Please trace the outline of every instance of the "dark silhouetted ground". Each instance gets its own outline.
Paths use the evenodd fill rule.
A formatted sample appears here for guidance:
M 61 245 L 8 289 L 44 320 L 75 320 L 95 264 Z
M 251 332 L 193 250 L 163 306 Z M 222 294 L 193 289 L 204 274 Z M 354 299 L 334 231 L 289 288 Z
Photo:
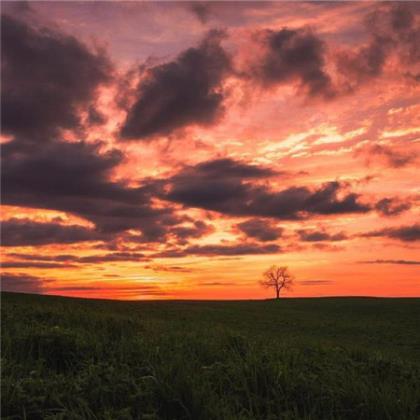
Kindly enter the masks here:
M 309 419 L 417 419 L 420 415 L 420 299 L 329 298 L 317 299 L 283 299 L 279 301 L 220 301 L 118 302 L 2 293 L 2 418 L 20 419 Z

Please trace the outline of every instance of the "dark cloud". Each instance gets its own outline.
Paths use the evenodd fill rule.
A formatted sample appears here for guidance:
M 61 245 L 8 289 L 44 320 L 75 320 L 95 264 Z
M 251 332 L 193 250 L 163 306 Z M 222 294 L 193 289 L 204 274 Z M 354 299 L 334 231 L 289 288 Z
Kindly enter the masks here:
M 108 262 L 139 262 L 149 260 L 142 253 L 136 252 L 114 252 L 116 253 L 111 253 L 99 255 L 94 255 L 83 257 L 79 257 L 76 261 L 80 263 L 90 263 L 94 264 Z
M 6 256 L 28 261 L 35 264 L 42 264 L 39 262 L 63 263 L 67 267 L 76 264 L 95 264 L 107 262 L 141 262 L 149 260 L 145 255 L 139 252 L 112 252 L 114 253 L 101 254 L 97 254 L 86 256 L 80 256 L 69 254 L 47 255 L 40 255 L 17 253 L 10 253 Z M 69 263 L 75 263 L 70 265 Z
M 56 142 L 37 147 L 22 146 L 15 142 L 8 143 L 3 146 L 3 192 L 5 201 L 18 204 L 19 199 L 28 201 L 27 205 L 37 207 L 41 204 L 48 204 L 48 201 L 54 201 L 59 196 L 77 198 L 87 196 L 94 198 L 112 199 L 126 201 L 135 201 L 132 191 L 128 191 L 118 184 L 108 182 L 107 177 L 112 169 L 116 167 L 122 160 L 122 154 L 115 150 L 105 153 L 100 152 L 103 143 L 88 143 L 82 141 L 74 143 Z M 61 205 L 57 203 L 57 207 L 66 207 L 70 205 Z
M 27 261 L 46 261 L 61 262 L 76 261 L 79 257 L 69 254 L 52 255 L 36 254 L 14 253 L 12 252 L 5 255 L 11 258 L 16 258 Z
M 101 125 L 105 123 L 106 121 L 106 117 L 92 105 L 92 106 L 89 107 L 88 111 L 88 115 L 87 117 L 89 125 Z
M 191 175 L 201 177 L 224 178 L 254 179 L 265 178 L 280 174 L 270 168 L 258 166 L 229 158 L 223 158 L 221 159 L 216 159 L 199 163 L 194 166 L 184 170 L 184 176 L 188 176 L 188 172 L 191 171 Z
M 415 3 L 403 2 L 397 2 L 386 4 L 379 7 L 367 18 L 367 27 L 372 31 L 373 35 L 379 38 L 383 41 L 388 41 L 399 54 L 402 60 L 411 63 L 418 63 L 420 60 L 420 29 L 416 20 L 416 16 L 420 11 L 419 7 Z
M 141 228 L 141 234 L 125 234 L 120 237 L 124 242 L 138 243 L 139 244 L 148 243 L 175 242 L 179 244 L 185 244 L 191 239 L 198 239 L 211 233 L 215 230 L 213 226 L 200 220 L 195 221 L 189 217 L 185 216 L 176 217 L 176 216 L 169 214 L 162 214 L 154 223 L 146 224 Z M 108 245 L 112 245 L 111 241 Z
M 5 292 L 33 293 L 42 293 L 45 287 L 45 283 L 49 282 L 50 280 L 41 279 L 41 278 L 24 274 L 17 274 L 1 273 L 1 290 Z
M 265 245 L 253 244 L 238 244 L 236 245 L 201 245 L 191 246 L 186 249 L 187 253 L 193 255 L 246 255 L 271 254 L 281 252 L 281 248 L 274 244 Z
M 297 80 L 308 96 L 321 96 L 328 99 L 334 95 L 330 77 L 325 69 L 325 53 L 326 47 L 324 42 L 308 29 L 290 29 L 284 28 L 278 31 L 270 30 L 259 31 L 255 36 L 264 53 L 257 63 L 253 63 L 245 73 L 266 87 Z
M 360 263 L 373 264 L 387 264 L 406 265 L 420 265 L 420 261 L 410 260 L 402 260 L 386 259 L 388 260 L 382 259 L 379 259 L 375 260 L 371 260 L 359 261 Z
M 194 222 L 188 228 L 184 226 L 185 218 L 177 216 L 169 205 L 157 209 L 153 204 L 154 190 L 140 187 L 128 187 L 122 183 L 109 180 L 113 170 L 123 161 L 123 155 L 115 150 L 105 151 L 103 143 L 71 142 L 51 142 L 44 144 L 42 148 L 13 141 L 4 145 L 2 149 L 2 199 L 4 204 L 42 209 L 46 208 L 74 214 L 93 223 L 95 228 L 85 232 L 86 236 L 80 231 L 79 240 L 89 240 L 88 233 L 92 239 L 111 241 L 117 238 L 122 233 L 130 229 L 142 232 L 139 234 L 125 235 L 125 239 L 139 242 L 165 242 L 170 234 L 183 241 L 189 237 L 199 237 L 210 231 L 210 227 Z M 24 239 L 25 232 L 21 232 Z
M 93 101 L 96 87 L 110 79 L 111 65 L 103 53 L 93 52 L 75 38 L 47 28 L 35 28 L 24 22 L 7 15 L 1 15 L 1 26 L 2 47 L 1 52 L 1 80 L 2 88 L 1 103 L 2 107 L 1 122 L 3 133 L 19 137 L 26 142 L 45 141 L 56 135 L 59 129 L 74 129 L 80 127 L 79 108 L 88 105 Z
M 52 244 L 67 244 L 86 241 L 96 241 L 101 239 L 100 235 L 92 229 L 77 225 L 64 225 L 52 222 L 37 222 L 27 219 L 22 219 L 12 218 L 1 223 L 1 240 L 2 246 L 34 246 Z
M 129 188 L 120 183 L 109 180 L 111 172 L 123 159 L 122 153 L 114 150 L 102 152 L 103 143 L 69 142 L 51 142 L 40 148 L 20 144 L 13 141 L 4 145 L 2 155 L 2 198 L 4 204 L 27 207 L 52 209 L 72 213 L 84 218 L 94 223 L 97 230 L 103 233 L 115 233 L 130 229 L 144 229 L 146 235 L 159 239 L 166 231 L 167 227 L 179 222 L 169 208 L 161 209 L 153 209 L 150 195 L 140 188 Z
M 370 44 L 362 47 L 356 51 L 350 51 L 352 50 L 341 52 L 337 57 L 337 67 L 340 74 L 346 78 L 345 85 L 341 88 L 350 92 L 354 90 L 360 85 L 370 79 L 375 78 L 381 75 L 391 47 L 388 41 L 375 36 Z
M 320 241 L 322 242 L 315 242 L 312 244 L 312 248 L 316 250 L 318 250 L 330 252 L 335 252 L 342 251 L 344 248 L 340 246 L 339 246 L 324 242 Z
M 420 240 L 420 224 L 413 224 L 413 225 L 397 227 L 393 228 L 387 228 L 373 231 L 361 234 L 360 236 L 365 237 L 385 237 L 399 240 L 405 242 L 412 242 Z
M 242 176 L 235 172 L 219 170 L 210 175 L 202 168 L 206 166 L 202 163 L 193 167 L 189 167 L 167 180 L 160 183 L 162 189 L 160 193 L 162 198 L 179 203 L 189 207 L 196 207 L 236 216 L 252 216 L 294 220 L 302 219 L 311 215 L 326 215 L 352 213 L 364 213 L 371 210 L 370 206 L 361 203 L 359 194 L 345 192 L 346 185 L 335 181 L 324 184 L 318 188 L 298 187 L 292 187 L 279 191 L 272 191 L 268 187 L 249 182 L 271 175 L 257 172 L 253 174 L 248 173 Z
M 281 252 L 281 248 L 277 245 L 273 244 L 264 245 L 248 243 L 249 244 L 229 244 L 207 245 L 195 245 L 182 249 L 171 249 L 152 255 L 156 258 L 178 258 L 192 255 L 201 256 L 214 256 L 223 255 L 227 256 L 250 255 L 269 254 L 273 254 Z
M 335 234 L 330 234 L 322 230 L 321 231 L 311 230 L 298 230 L 297 232 L 301 241 L 310 242 L 334 241 L 340 241 L 348 239 L 347 235 L 342 232 Z
M 154 271 L 155 272 L 165 272 L 186 273 L 194 271 L 190 268 L 182 266 L 167 266 L 159 264 L 154 264 L 152 265 L 147 265 L 143 267 L 146 269 L 150 269 Z
M 65 264 L 49 262 L 27 261 L 8 261 L 1 264 L 2 268 L 19 268 L 32 269 L 34 268 L 49 269 L 64 268 L 62 269 L 74 268 L 77 266 L 73 264 Z
M 208 21 L 210 15 L 211 9 L 210 11 L 211 4 L 210 4 L 206 2 L 194 1 L 195 2 L 188 3 L 188 7 L 191 12 L 197 17 L 200 22 L 204 24 Z
M 325 285 L 333 283 L 331 280 L 301 280 L 300 282 L 299 280 L 299 284 L 305 286 L 311 286 L 316 285 L 314 286 L 321 285 Z
M 283 229 L 278 227 L 274 224 L 266 220 L 260 219 L 251 219 L 244 222 L 240 223 L 235 226 L 249 237 L 257 239 L 261 241 L 273 241 L 279 238 L 283 234 Z
M 412 205 L 408 202 L 404 202 L 397 198 L 384 198 L 377 202 L 375 206 L 376 210 L 381 214 L 385 216 L 395 216 L 400 214 L 410 209 Z
M 231 282 L 202 282 L 198 285 L 203 286 L 211 287 L 226 286 L 234 286 L 238 284 Z
M 222 115 L 224 94 L 221 83 L 230 68 L 230 59 L 220 44 L 224 33 L 212 30 L 197 48 L 191 48 L 179 55 L 175 61 L 156 66 L 148 70 L 146 76 L 141 80 L 137 90 L 137 98 L 134 104 L 128 112 L 127 118 L 121 130 L 121 136 L 126 139 L 141 139 L 160 134 L 166 135 L 176 129 L 192 125 L 211 125 Z
M 403 65 L 417 63 L 420 59 L 420 30 L 415 21 L 416 6 L 407 2 L 389 2 L 375 5 L 373 10 L 365 17 L 365 23 L 370 39 L 366 44 L 355 50 L 343 51 L 337 55 L 337 67 L 340 74 L 346 78 L 344 89 L 348 91 L 352 91 L 362 84 L 381 75 L 390 56 L 396 53 Z
M 208 24 L 211 18 L 220 25 L 231 28 L 242 27 L 253 21 L 253 19 L 261 10 L 266 9 L 272 10 L 274 3 L 272 2 L 256 0 L 250 1 L 218 1 L 208 0 L 204 1 L 198 0 L 192 0 L 185 2 L 173 2 L 182 6 L 180 7 L 186 8 L 191 13 L 203 24 Z
M 387 146 L 377 144 L 375 145 L 371 145 L 365 148 L 361 149 L 361 153 L 363 153 L 368 156 L 368 164 L 371 157 L 378 158 L 383 160 L 387 166 L 394 168 L 398 168 L 406 166 L 415 162 L 417 158 L 416 153 L 409 153 L 405 151 L 397 150 L 394 148 Z

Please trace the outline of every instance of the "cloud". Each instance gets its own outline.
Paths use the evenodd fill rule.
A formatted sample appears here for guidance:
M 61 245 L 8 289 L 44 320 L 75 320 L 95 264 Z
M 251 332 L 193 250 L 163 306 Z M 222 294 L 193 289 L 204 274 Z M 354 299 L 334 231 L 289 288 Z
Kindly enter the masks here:
M 332 98 L 334 94 L 330 77 L 325 69 L 326 60 L 325 56 L 326 44 L 310 30 L 305 28 L 295 29 L 284 28 L 277 31 L 268 29 L 258 31 L 255 35 L 257 47 L 263 51 L 262 55 L 255 54 L 256 59 L 245 72 L 246 77 L 250 78 L 267 88 L 284 83 L 297 81 L 304 92 L 309 96 L 321 96 L 325 98 Z
M 277 245 L 273 244 L 262 245 L 258 244 L 249 243 L 247 244 L 228 244 L 206 245 L 195 245 L 182 249 L 170 249 L 153 255 L 154 258 L 179 258 L 192 255 L 201 256 L 214 256 L 223 255 L 227 256 L 250 255 L 275 254 L 281 252 L 281 248 Z
M 18 253 L 10 253 L 6 256 L 21 259 L 27 261 L 36 261 L 32 264 L 42 264 L 40 262 L 65 263 L 66 267 L 75 265 L 68 263 L 83 264 L 95 264 L 107 262 L 137 262 L 148 261 L 148 258 L 143 254 L 139 252 L 112 252 L 114 253 L 100 254 L 96 254 L 85 256 L 80 256 L 69 254 L 47 255 L 38 255 Z
M 330 234 L 324 231 L 308 230 L 298 230 L 297 232 L 301 241 L 310 242 L 333 241 L 340 241 L 348 239 L 347 235 L 343 232 L 335 234 Z
M 42 147 L 23 145 L 15 141 L 3 145 L 2 158 L 2 203 L 17 206 L 54 209 L 75 214 L 94 223 L 100 233 L 117 233 L 129 229 L 137 229 L 144 230 L 145 237 L 157 240 L 161 238 L 168 227 L 179 222 L 169 207 L 162 209 L 155 209 L 152 204 L 150 194 L 140 188 L 132 188 L 109 180 L 111 172 L 122 160 L 123 156 L 119 151 L 113 150 L 102 152 L 103 143 L 70 142 L 50 142 Z
M 406 265 L 420 265 L 420 261 L 410 260 L 405 260 L 385 259 L 379 259 L 375 260 L 371 260 L 359 261 L 359 263 L 374 264 L 387 264 Z
M 374 9 L 365 17 L 365 23 L 370 39 L 366 44 L 356 49 L 342 51 L 336 56 L 337 68 L 341 76 L 345 77 L 346 86 L 342 86 L 348 91 L 353 91 L 361 85 L 382 75 L 386 64 L 391 55 L 396 54 L 399 58 L 401 66 L 417 63 L 420 59 L 420 31 L 415 21 L 415 14 L 416 6 L 405 2 L 395 3 L 383 4 L 375 5 Z
M 372 231 L 364 233 L 359 236 L 366 237 L 385 237 L 399 240 L 405 242 L 414 242 L 420 240 L 420 224 L 413 224 L 413 225 L 397 227 L 393 228 L 387 228 L 379 230 Z
M 223 158 L 221 159 L 216 159 L 199 163 L 192 167 L 187 167 L 184 171 L 184 175 L 188 176 L 189 171 L 191 171 L 191 175 L 195 176 L 206 177 L 229 178 L 248 179 L 255 179 L 271 177 L 279 173 L 270 168 L 258 166 L 229 158 Z
M 113 253 L 92 255 L 78 258 L 74 261 L 81 263 L 90 263 L 94 264 L 108 262 L 139 262 L 149 260 L 142 253 L 136 252 L 115 252 Z
M 283 234 L 283 229 L 276 226 L 268 221 L 261 219 L 251 219 L 244 222 L 240 223 L 235 226 L 249 237 L 257 239 L 261 241 L 273 241 L 279 238 Z
M 384 198 L 376 203 L 375 207 L 377 211 L 381 214 L 385 216 L 395 216 L 400 214 L 410 209 L 412 205 L 408 202 L 404 202 L 397 198 Z
M 194 222 L 191 226 L 180 226 L 174 227 L 170 230 L 169 235 L 175 236 L 177 240 L 181 244 L 187 243 L 190 238 L 200 238 L 214 232 L 214 227 L 204 222 L 199 220 Z
M 341 251 L 344 249 L 343 247 L 327 243 L 320 241 L 322 242 L 314 242 L 312 246 L 313 249 L 318 250 L 332 252 L 336 252 Z
M 303 286 L 316 286 L 321 285 L 319 286 L 330 284 L 334 282 L 330 280 L 302 280 L 298 282 L 298 283 Z
M 155 272 L 166 272 L 185 273 L 192 272 L 193 270 L 187 267 L 181 266 L 167 266 L 159 264 L 152 264 L 154 265 L 148 265 L 143 267 L 146 269 L 150 269 L 154 271 Z
M 45 288 L 45 283 L 52 281 L 39 278 L 34 276 L 23 274 L 17 274 L 1 273 L 1 290 L 4 292 L 32 293 L 42 293 Z
M 47 261 L 60 262 L 77 261 L 79 257 L 74 255 L 68 254 L 51 255 L 39 254 L 34 254 L 16 253 L 12 252 L 5 255 L 9 258 L 16 258 L 27 261 Z
M 105 123 L 106 119 L 105 115 L 98 111 L 94 106 L 90 106 L 88 109 L 88 115 L 87 117 L 89 125 L 95 126 L 96 125 L 101 125 Z
M 290 187 L 280 191 L 273 191 L 265 186 L 254 184 L 249 181 L 271 176 L 271 174 L 262 172 L 241 174 L 222 170 L 216 171 L 209 176 L 204 164 L 201 163 L 195 166 L 186 168 L 169 179 L 161 181 L 160 186 L 166 186 L 160 193 L 162 198 L 191 207 L 201 208 L 235 216 L 246 216 L 269 217 L 280 219 L 298 220 L 313 215 L 326 215 L 352 213 L 365 213 L 371 210 L 370 206 L 360 202 L 360 195 L 353 193 L 344 193 L 346 185 L 335 181 L 326 183 L 317 188 L 299 187 Z
M 199 21 L 203 24 L 207 23 L 210 15 L 210 4 L 206 2 L 194 1 L 190 3 L 188 3 L 188 7 L 191 12 L 196 16 Z
M 370 44 L 362 47 L 356 51 L 345 51 L 338 55 L 337 62 L 337 67 L 341 75 L 346 76 L 347 90 L 350 92 L 369 79 L 375 78 L 381 75 L 390 50 L 390 46 L 389 43 L 375 36 Z
M 83 257 L 78 258 L 77 262 L 84 263 L 95 263 L 114 262 L 125 261 L 125 262 L 129 261 L 134 262 L 146 261 L 149 259 L 141 253 L 137 252 L 114 252 L 116 253 L 111 253 L 99 255 L 94 255 Z
M 1 268 L 21 268 L 30 269 L 34 268 L 49 269 L 63 268 L 64 269 L 73 268 L 77 267 L 73 264 L 67 264 L 55 263 L 43 262 L 33 261 L 35 262 L 21 261 L 13 261 L 9 262 L 2 262 L 1 266 L 3 267 Z
M 21 219 L 13 218 L 8 220 L 2 221 L 1 226 L 2 246 L 35 246 L 51 244 L 67 244 L 88 241 L 96 241 L 102 238 L 95 230 L 76 225 L 64 225 L 52 222 L 36 222 L 29 219 Z
M 85 196 L 134 202 L 135 198 L 134 190 L 127 190 L 121 185 L 107 181 L 110 171 L 122 161 L 123 157 L 121 153 L 115 150 L 101 153 L 101 148 L 105 145 L 101 142 L 91 143 L 81 141 L 72 143 L 64 142 L 56 142 L 47 144 L 42 147 L 29 147 L 16 142 L 7 143 L 3 147 L 3 188 L 4 199 L 19 204 L 19 199 L 29 206 L 49 205 L 48 201 L 52 201 L 51 205 L 57 207 L 71 207 L 71 204 L 61 204 L 56 202 L 58 196 L 64 197 L 80 198 Z
M 203 286 L 210 287 L 227 286 L 235 286 L 238 284 L 231 282 L 202 282 L 198 285 Z
M 384 162 L 388 166 L 394 168 L 399 168 L 407 166 L 413 163 L 417 160 L 417 154 L 415 153 L 399 150 L 391 147 L 378 144 L 373 145 L 369 145 L 366 147 L 361 149 L 361 151 L 356 153 L 363 153 L 368 156 L 368 164 L 371 157 L 378 158 Z
M 127 116 L 126 120 L 121 129 L 121 137 L 127 139 L 140 139 L 149 138 L 156 135 L 167 135 L 176 129 L 193 125 L 209 126 L 215 123 L 223 113 L 223 103 L 224 95 L 222 82 L 230 68 L 230 60 L 227 54 L 220 45 L 224 34 L 219 31 L 211 31 L 198 47 L 188 49 L 178 56 L 174 61 L 153 67 L 146 72 L 146 77 L 142 78 L 137 89 L 137 97 Z
M 102 52 L 93 52 L 75 38 L 45 27 L 37 28 L 7 15 L 2 15 L 1 24 L 2 49 L 1 53 L 2 69 L 1 76 L 2 88 L 1 103 L 2 107 L 1 122 L 3 133 L 22 138 L 27 142 L 45 141 L 56 135 L 59 129 L 75 129 L 80 127 L 79 108 L 89 106 L 94 98 L 97 86 L 110 80 L 112 69 L 109 61 Z
M 280 247 L 274 244 L 267 245 L 251 244 L 239 244 L 235 245 L 202 245 L 190 246 L 186 250 L 188 254 L 197 255 L 247 255 L 252 254 L 256 255 L 261 254 L 271 254 L 281 252 Z

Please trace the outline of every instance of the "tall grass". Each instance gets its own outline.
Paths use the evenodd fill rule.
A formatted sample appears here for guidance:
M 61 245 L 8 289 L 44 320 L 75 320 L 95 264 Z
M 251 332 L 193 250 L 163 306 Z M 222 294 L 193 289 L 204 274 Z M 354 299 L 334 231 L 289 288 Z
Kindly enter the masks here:
M 361 299 L 313 300 L 270 302 L 170 302 L 130 303 L 82 300 L 24 295 L 2 294 L 2 418 L 19 419 L 405 419 L 420 419 L 420 394 L 419 333 L 417 328 L 420 312 L 420 300 L 373 300 Z

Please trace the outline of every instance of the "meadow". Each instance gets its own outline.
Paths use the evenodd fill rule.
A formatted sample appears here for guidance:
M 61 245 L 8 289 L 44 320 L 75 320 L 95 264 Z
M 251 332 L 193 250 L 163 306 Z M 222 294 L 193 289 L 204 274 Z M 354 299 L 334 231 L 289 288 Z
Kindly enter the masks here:
M 420 419 L 420 299 L 331 298 L 252 301 L 159 301 L 126 302 L 2 293 L 2 326 L 1 339 L 2 388 L 1 393 L 2 419 L 298 419 Z

